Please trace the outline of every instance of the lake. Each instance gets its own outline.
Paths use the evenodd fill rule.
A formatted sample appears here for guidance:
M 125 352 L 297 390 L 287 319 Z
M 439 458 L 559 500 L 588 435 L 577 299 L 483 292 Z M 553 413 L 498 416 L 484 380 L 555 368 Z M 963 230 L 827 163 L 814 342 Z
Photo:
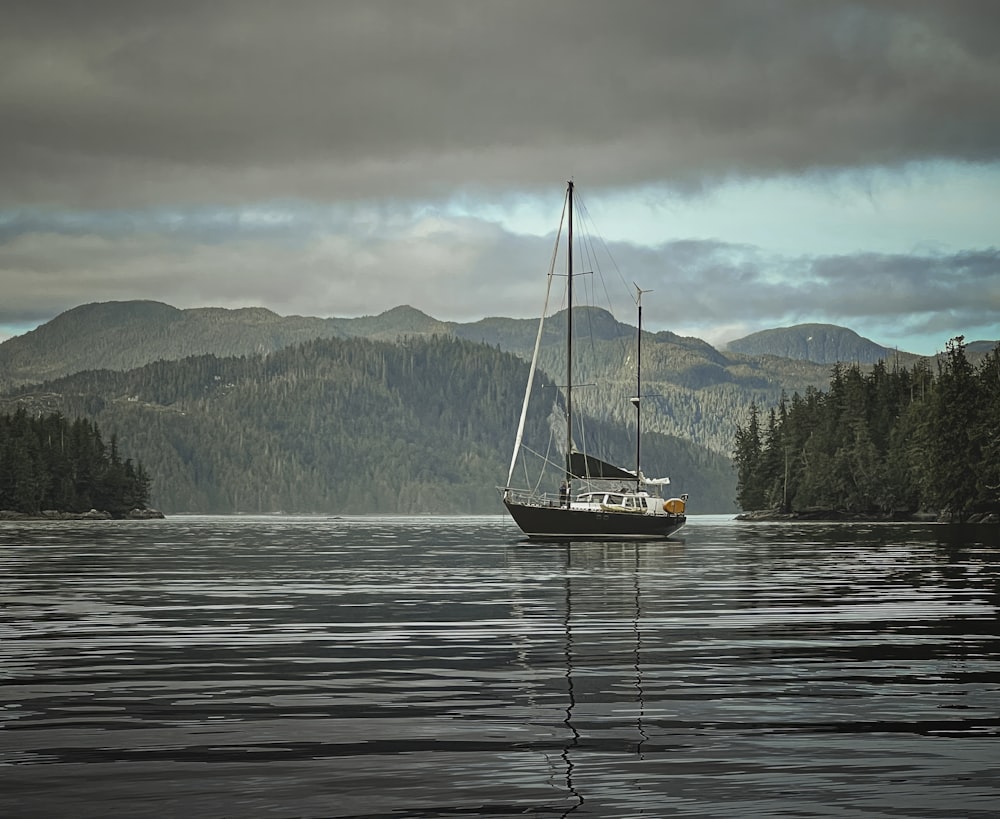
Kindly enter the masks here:
M 995 532 L 924 524 L 739 523 L 726 516 L 694 516 L 670 543 L 529 545 L 505 516 L 464 518 L 175 517 L 160 521 L 0 522 L 0 815 L 7 817 L 428 817 L 485 816 L 662 817 L 990 817 L 1000 816 L 1000 555 Z

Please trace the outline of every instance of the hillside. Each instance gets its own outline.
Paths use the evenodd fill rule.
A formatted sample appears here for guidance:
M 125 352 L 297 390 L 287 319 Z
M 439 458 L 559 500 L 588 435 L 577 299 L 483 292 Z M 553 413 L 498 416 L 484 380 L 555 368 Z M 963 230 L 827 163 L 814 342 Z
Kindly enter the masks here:
M 527 373 L 525 361 L 489 346 L 446 337 L 431 337 L 398 344 L 357 338 L 316 340 L 262 356 L 227 357 L 203 356 L 154 363 L 125 372 L 89 371 L 20 390 L 0 401 L 0 412 L 23 406 L 33 411 L 94 418 L 107 435 L 117 434 L 124 457 L 139 459 L 152 479 L 150 503 L 166 512 L 485 513 L 502 510 L 494 487 L 505 476 Z M 669 474 L 677 492 L 690 492 L 693 508 L 701 512 L 732 512 L 736 481 L 729 458 L 680 439 L 653 432 L 644 438 L 644 466 L 650 474 Z M 594 421 L 593 437 L 606 443 L 605 456 L 627 462 L 633 451 L 633 432 Z M 541 452 L 549 445 L 549 407 L 536 403 L 528 420 L 527 440 Z
M 768 329 L 728 342 L 724 351 L 754 357 L 772 357 L 831 365 L 838 363 L 872 365 L 881 360 L 907 369 L 926 357 L 877 344 L 847 328 L 828 324 L 802 324 L 789 327 Z M 978 363 L 996 347 L 1000 340 L 967 341 L 965 348 L 970 362 Z M 943 349 L 934 357 L 940 362 L 944 361 Z
M 796 326 L 764 330 L 730 342 L 726 347 L 730 351 L 752 356 L 772 356 L 811 361 L 822 364 L 833 364 L 839 362 L 873 364 L 880 360 L 891 360 L 895 351 L 871 341 L 846 328 L 827 324 L 801 324 Z
M 284 317 L 260 307 L 230 309 L 206 307 L 183 310 L 155 301 L 89 303 L 70 310 L 34 330 L 0 343 L 0 392 L 25 383 L 34 383 L 92 369 L 128 370 L 159 360 L 177 360 L 194 355 L 241 356 L 272 352 L 313 339 L 357 336 L 393 340 L 400 336 L 452 333 L 447 325 L 409 307 L 399 307 L 375 317 L 343 318 Z
M 391 341 L 417 336 L 446 335 L 487 344 L 528 358 L 534 344 L 538 320 L 493 317 L 466 324 L 439 321 L 409 306 L 396 307 L 377 316 L 350 318 L 321 318 L 278 315 L 264 308 L 197 308 L 182 310 L 153 300 L 86 304 L 68 311 L 32 331 L 0 343 L 0 391 L 92 369 L 127 370 L 160 360 L 177 360 L 193 355 L 237 356 L 271 352 L 313 339 L 359 337 Z M 667 345 L 682 355 L 685 370 L 697 359 L 711 367 L 741 366 L 745 357 L 773 356 L 825 364 L 840 360 L 826 355 L 815 358 L 797 354 L 790 339 L 779 353 L 751 341 L 758 337 L 799 337 L 804 333 L 775 329 L 733 342 L 724 354 L 699 339 L 681 337 L 667 331 L 649 335 L 651 345 Z M 581 332 L 601 343 L 634 338 L 635 326 L 620 322 L 602 309 L 578 307 L 575 321 Z M 562 319 L 555 316 L 546 323 L 545 346 L 561 346 Z M 842 328 L 830 328 L 828 336 L 861 338 Z M 847 351 L 845 342 L 825 343 L 826 350 Z M 771 362 L 766 367 L 785 377 L 781 363 Z M 800 349 L 810 349 L 804 339 Z
M 337 318 L 283 317 L 263 308 L 181 310 L 159 302 L 135 301 L 84 305 L 67 312 L 35 330 L 0 344 L 0 392 L 92 369 L 126 371 L 155 362 L 208 354 L 222 357 L 270 354 L 313 339 L 362 338 L 396 343 L 430 337 L 463 339 L 529 358 L 537 333 L 537 320 L 493 317 L 466 324 L 440 321 L 405 305 L 376 316 Z M 745 421 L 752 401 L 763 407 L 775 406 L 782 395 L 804 394 L 810 387 L 821 389 L 828 383 L 833 360 L 864 362 L 888 350 L 844 328 L 827 325 L 803 325 L 755 334 L 733 343 L 723 352 L 701 340 L 666 332 L 643 334 L 643 392 L 647 395 L 644 428 L 675 436 L 727 456 L 732 453 L 736 424 Z M 618 321 L 603 309 L 577 307 L 574 323 L 585 340 L 588 363 L 576 362 L 576 376 L 591 387 L 575 392 L 577 407 L 592 416 L 620 423 L 631 423 L 633 411 L 628 399 L 635 392 L 633 354 L 636 327 Z M 555 315 L 546 324 L 540 367 L 557 382 L 564 371 L 563 317 Z M 995 345 L 984 341 L 967 344 L 970 360 L 977 360 Z M 908 368 L 920 357 L 893 351 L 889 361 Z
M 467 324 L 442 322 L 404 305 L 377 316 L 347 319 L 282 316 L 260 308 L 182 310 L 153 301 L 85 304 L 24 335 L 0 344 L 0 410 L 26 405 L 35 410 L 90 417 L 121 437 L 129 455 L 143 461 L 154 481 L 151 501 L 169 511 L 479 511 L 494 508 L 492 486 L 504 476 L 538 321 L 495 317 Z M 643 334 L 643 427 L 650 457 L 646 472 L 679 476 L 703 512 L 731 512 L 735 486 L 730 463 L 737 425 L 747 420 L 751 404 L 771 408 L 782 398 L 828 385 L 832 365 L 810 359 L 862 353 L 876 346 L 842 327 L 807 325 L 786 329 L 784 350 L 804 357 L 716 350 L 704 341 L 667 332 Z M 612 451 L 604 454 L 628 463 L 632 447 L 635 328 L 598 309 L 577 307 L 573 323 L 586 339 L 586 360 L 575 364 L 575 408 L 592 418 Z M 563 316 L 548 320 L 539 362 L 542 375 L 564 373 Z M 988 352 L 995 345 L 970 343 L 970 359 Z M 893 353 L 892 362 L 907 366 L 919 357 Z M 537 435 L 548 428 L 536 417 Z
M 0 392 L 92 369 L 125 371 L 158 361 L 210 354 L 226 358 L 271 353 L 317 338 L 362 338 L 391 341 L 436 336 L 466 339 L 528 358 L 534 345 L 538 321 L 495 317 L 467 324 L 443 323 L 410 307 L 398 307 L 380 315 L 348 319 L 332 318 L 282 317 L 262 308 L 181 310 L 158 302 L 136 301 L 85 305 L 66 312 L 35 330 L 0 344 Z M 744 417 L 749 403 L 775 404 L 783 390 L 790 393 L 826 383 L 829 368 L 814 363 L 719 352 L 701 340 L 662 332 L 644 335 L 644 391 L 651 396 L 650 430 L 675 435 L 728 455 L 736 422 Z M 605 310 L 577 307 L 575 325 L 593 339 L 588 355 L 595 359 L 585 371 L 587 378 L 603 387 L 578 391 L 577 399 L 582 411 L 620 421 L 632 415 L 627 399 L 635 391 L 629 375 L 635 327 L 617 321 Z M 562 319 L 558 316 L 546 322 L 542 366 L 549 373 L 563 372 Z

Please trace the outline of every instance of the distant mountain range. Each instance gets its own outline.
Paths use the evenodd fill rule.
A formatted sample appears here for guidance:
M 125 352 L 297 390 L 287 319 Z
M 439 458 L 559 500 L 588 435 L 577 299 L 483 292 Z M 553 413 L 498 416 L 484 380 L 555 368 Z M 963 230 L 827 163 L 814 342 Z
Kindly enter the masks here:
M 408 306 L 361 318 L 282 317 L 266 309 L 177 308 L 151 300 L 87 304 L 71 310 L 28 333 L 0 343 L 0 413 L 14 407 L 94 416 L 111 432 L 120 432 L 126 451 L 160 470 L 160 494 L 170 485 L 170 510 L 227 511 L 244 508 L 246 497 L 257 497 L 255 509 L 285 508 L 319 480 L 314 505 L 342 491 L 307 464 L 320 421 L 331 412 L 331 401 L 345 390 L 335 428 L 321 431 L 327 440 L 350 441 L 348 430 L 370 430 L 355 461 L 366 452 L 387 452 L 409 439 L 408 452 L 420 441 L 426 442 L 428 456 L 452 446 L 455 463 L 463 460 L 454 420 L 440 430 L 416 404 L 410 412 L 420 417 L 420 430 L 373 427 L 368 417 L 379 403 L 373 398 L 353 417 L 349 413 L 367 373 L 351 371 L 351 361 L 365 361 L 367 369 L 382 372 L 389 355 L 451 356 L 455 361 L 426 364 L 439 380 L 434 392 L 459 406 L 482 400 L 462 393 L 446 374 L 462 370 L 471 385 L 476 367 L 497 383 L 489 390 L 523 390 L 523 374 L 512 371 L 503 356 L 531 357 L 538 320 L 495 317 L 466 324 L 440 321 Z M 745 422 L 751 401 L 764 408 L 776 405 L 781 396 L 828 387 L 833 361 L 866 364 L 887 357 L 906 367 L 920 357 L 878 345 L 847 329 L 830 325 L 804 325 L 752 334 L 720 351 L 702 340 L 666 332 L 648 333 L 643 340 L 644 429 L 671 463 L 687 462 L 688 480 L 704 478 L 702 511 L 727 511 L 725 499 L 736 494 L 729 463 L 737 423 Z M 578 410 L 620 429 L 633 422 L 634 369 L 630 363 L 636 329 L 600 309 L 577 307 L 574 324 L 589 335 L 587 364 L 580 363 L 574 374 L 590 388 L 574 392 Z M 488 422 L 499 439 L 480 451 L 475 473 L 463 467 L 437 488 L 465 509 L 482 495 L 482 481 L 502 474 L 510 424 L 482 418 L 498 412 L 492 404 L 480 404 L 480 418 L 470 417 L 464 427 Z M 548 321 L 539 366 L 556 384 L 563 369 L 562 321 Z M 391 403 L 400 407 L 416 401 L 417 381 L 411 387 L 389 384 Z M 340 342 L 302 363 L 292 353 L 318 342 Z M 408 475 L 411 507 L 398 506 L 391 511 L 425 507 L 414 501 L 428 486 Z M 242 459 L 257 455 L 271 454 L 252 468 L 245 482 L 235 480 Z M 994 349 L 991 341 L 967 344 L 970 361 Z M 283 382 L 302 392 L 280 413 L 276 402 L 289 397 Z M 273 439 L 277 415 L 288 422 L 288 439 Z M 243 499 L 225 496 L 223 485 L 239 482 Z M 299 488 L 280 497 L 264 489 L 280 484 Z M 462 345 L 468 341 L 484 354 L 477 362 Z M 342 358 L 335 375 L 330 372 L 329 356 Z M 303 389 L 307 384 L 326 384 L 325 392 Z M 451 340 L 459 346 L 435 345 L 433 339 Z
M 193 355 L 241 356 L 268 353 L 313 339 L 361 337 L 389 341 L 409 336 L 441 335 L 482 342 L 524 356 L 531 352 L 538 321 L 495 317 L 465 324 L 437 320 L 412 307 L 402 305 L 379 315 L 350 318 L 284 317 L 264 308 L 205 308 L 181 309 L 156 301 L 125 301 L 87 304 L 71 309 L 32 331 L 0 343 L 0 390 L 92 369 L 128 370 L 158 360 L 177 360 Z M 880 359 L 896 359 L 905 367 L 920 357 L 867 340 L 848 328 L 825 324 L 804 324 L 758 332 L 728 343 L 723 352 L 752 357 L 770 356 L 824 365 L 837 362 L 870 364 Z M 720 365 L 727 358 L 705 342 L 667 332 L 656 334 L 656 338 Z M 589 323 L 600 339 L 634 336 L 635 328 L 619 322 L 603 310 L 589 310 Z M 997 342 L 979 341 L 967 344 L 969 353 L 986 354 Z
M 21 383 L 41 381 L 91 369 L 128 370 L 158 360 L 177 360 L 194 355 L 240 356 L 267 353 L 317 338 L 371 337 L 392 339 L 407 334 L 452 334 L 445 324 L 408 307 L 400 307 L 378 316 L 349 319 L 282 316 L 263 308 L 224 309 L 207 307 L 182 310 L 156 301 L 128 301 L 84 304 L 63 313 L 34 330 L 0 343 L 0 389 Z
M 827 364 L 839 362 L 866 364 L 872 364 L 880 360 L 887 360 L 900 353 L 862 337 L 850 329 L 830 324 L 802 324 L 791 327 L 772 329 L 757 332 L 731 342 L 727 346 L 727 350 L 753 356 L 768 355 Z M 904 358 L 914 358 L 911 354 L 901 353 Z
M 878 344 L 845 327 L 828 324 L 807 323 L 789 327 L 764 330 L 730 342 L 726 345 L 725 350 L 751 356 L 772 356 L 831 365 L 839 362 L 849 364 L 871 365 L 881 360 L 897 363 L 901 366 L 910 366 L 922 356 Z M 993 350 L 1000 341 L 979 340 L 966 343 L 966 352 L 971 360 L 975 360 Z
M 530 359 L 537 331 L 537 320 L 493 317 L 470 323 L 443 322 L 409 306 L 400 306 L 379 315 L 354 318 L 323 318 L 279 315 L 265 308 L 178 308 L 155 301 L 124 301 L 86 304 L 70 310 L 34 330 L 0 343 L 0 394 L 26 384 L 37 384 L 88 370 L 128 371 L 158 361 L 174 361 L 200 355 L 227 357 L 266 355 L 316 339 L 364 339 L 397 343 L 406 339 L 446 337 L 480 343 Z M 921 357 L 879 345 L 846 328 L 822 324 L 808 324 L 754 333 L 718 350 L 702 340 L 665 331 L 649 334 L 643 345 L 643 381 L 652 405 L 660 405 L 650 420 L 652 430 L 675 435 L 721 453 L 729 453 L 735 427 L 752 401 L 763 407 L 775 405 L 782 394 L 803 393 L 809 387 L 826 388 L 834 361 L 867 365 L 883 357 L 908 367 Z M 609 391 L 632 394 L 626 362 L 636 329 L 601 309 L 578 307 L 575 323 L 591 337 L 588 370 L 577 370 L 580 377 L 606 386 L 578 391 L 577 400 L 582 411 L 604 414 L 604 407 L 620 403 Z M 562 372 L 562 321 L 548 321 L 539 365 L 550 374 Z M 993 349 L 994 342 L 974 342 L 967 347 L 971 361 Z M 631 408 L 625 402 L 613 421 L 627 421 Z

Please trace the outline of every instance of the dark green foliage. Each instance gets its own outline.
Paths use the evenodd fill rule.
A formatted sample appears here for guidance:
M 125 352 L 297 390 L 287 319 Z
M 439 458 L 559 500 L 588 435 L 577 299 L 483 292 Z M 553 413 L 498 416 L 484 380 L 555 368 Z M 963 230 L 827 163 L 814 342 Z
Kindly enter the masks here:
M 1000 346 L 974 366 L 967 360 L 962 337 L 950 341 L 935 378 L 925 363 L 890 371 L 881 361 L 865 375 L 857 366 L 834 366 L 828 393 L 809 389 L 803 398 L 796 393 L 789 404 L 784 399 L 771 414 L 766 434 L 761 434 L 755 406 L 747 424 L 737 429 L 734 458 L 738 474 L 738 501 L 744 510 L 772 508 L 800 512 L 815 508 L 875 515 L 910 513 L 934 509 L 955 520 L 966 520 L 971 513 L 1000 509 L 1000 432 Z
M 522 359 L 491 347 L 446 336 L 430 336 L 390 343 L 366 339 L 320 339 L 260 356 L 235 357 L 197 356 L 178 361 L 159 361 L 128 372 L 88 371 L 17 392 L 17 401 L 47 401 L 66 414 L 89 412 L 133 454 L 139 454 L 154 482 L 153 505 L 167 513 L 503 513 L 495 487 L 505 481 L 529 366 Z M 647 474 L 668 474 L 692 496 L 692 510 L 732 511 L 733 475 L 729 458 L 652 430 L 642 459 Z M 600 421 L 594 427 L 610 446 L 607 456 L 630 464 L 635 447 L 628 430 Z M 544 450 L 549 436 L 548 407 L 543 400 L 532 404 L 525 436 L 536 448 Z M 556 388 L 539 374 L 544 390 L 554 396 Z
M 0 343 L 0 392 L 97 368 L 122 372 L 162 361 L 175 361 L 194 356 L 212 355 L 224 358 L 265 354 L 318 338 L 356 338 L 392 342 L 448 335 L 497 348 L 529 361 L 535 342 L 538 320 L 491 318 L 470 324 L 443 323 L 408 307 L 399 307 L 377 316 L 342 319 L 281 317 L 259 307 L 234 310 L 207 308 L 180 310 L 164 304 L 137 301 L 83 305 L 61 315 L 36 330 Z M 827 367 L 808 362 L 720 353 L 703 341 L 664 331 L 645 335 L 643 342 L 643 377 L 645 394 L 661 396 L 662 407 L 644 420 L 644 428 L 692 442 L 724 454 L 732 450 L 734 419 L 741 417 L 752 399 L 763 405 L 775 401 L 783 388 L 792 391 L 826 383 Z M 580 390 L 575 397 L 576 410 L 593 417 L 626 424 L 633 414 L 627 399 L 633 392 L 635 327 L 617 321 L 606 310 L 576 307 L 577 349 L 586 351 L 587 364 L 575 362 L 579 377 L 603 388 Z M 565 370 L 564 318 L 557 314 L 546 322 L 541 368 L 559 381 Z M 86 414 L 101 412 L 95 405 L 104 398 L 94 395 Z
M 758 408 L 755 402 L 750 405 L 750 414 L 746 427 L 738 427 L 736 435 L 734 459 L 737 465 L 737 502 L 741 509 L 760 509 L 765 507 L 765 492 L 755 481 L 756 474 L 759 469 L 763 450 Z
M 142 466 L 120 456 L 116 437 L 112 436 L 110 446 L 106 446 L 96 425 L 80 417 L 70 424 L 60 413 L 31 417 L 21 408 L 12 414 L 0 415 L 0 509 L 32 514 L 47 510 L 82 512 L 95 508 L 119 517 L 134 509 L 146 509 L 151 481 Z

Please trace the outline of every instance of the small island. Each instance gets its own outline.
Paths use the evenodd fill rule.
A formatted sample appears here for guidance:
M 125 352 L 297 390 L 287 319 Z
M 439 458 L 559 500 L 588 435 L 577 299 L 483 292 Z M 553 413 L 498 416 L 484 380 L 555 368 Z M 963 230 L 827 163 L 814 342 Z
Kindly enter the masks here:
M 80 418 L 70 422 L 59 413 L 32 417 L 22 408 L 11 414 L 0 415 L 0 520 L 30 520 L 152 519 L 164 517 L 161 512 L 148 508 L 150 480 L 141 464 L 120 456 L 116 435 L 106 445 L 96 424 Z

